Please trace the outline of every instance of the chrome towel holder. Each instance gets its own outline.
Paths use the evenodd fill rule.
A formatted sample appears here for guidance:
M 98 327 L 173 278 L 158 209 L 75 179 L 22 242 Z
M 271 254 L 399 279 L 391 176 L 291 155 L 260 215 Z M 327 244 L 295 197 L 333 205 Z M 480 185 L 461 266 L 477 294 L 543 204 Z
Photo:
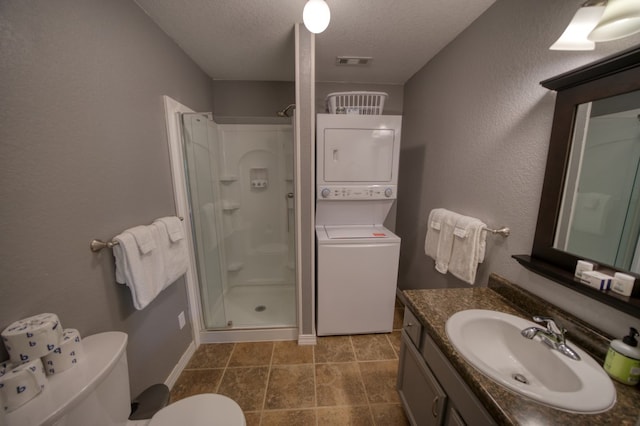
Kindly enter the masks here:
M 113 246 L 118 245 L 119 245 L 118 241 L 112 240 L 106 242 L 98 239 L 93 239 L 90 243 L 90 250 L 93 252 L 98 252 L 105 248 L 113 248 Z M 179 217 L 180 221 L 184 221 L 184 217 Z
M 509 227 L 503 226 L 502 228 L 496 229 L 484 228 L 484 231 L 489 232 L 495 235 L 496 234 L 500 235 L 503 237 L 507 237 L 509 236 L 511 231 Z

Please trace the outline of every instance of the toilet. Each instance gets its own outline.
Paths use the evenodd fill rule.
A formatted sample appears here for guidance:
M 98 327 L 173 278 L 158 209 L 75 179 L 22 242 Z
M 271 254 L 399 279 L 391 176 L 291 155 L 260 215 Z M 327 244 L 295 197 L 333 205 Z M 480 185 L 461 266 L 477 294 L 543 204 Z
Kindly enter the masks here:
M 126 354 L 127 334 L 120 332 L 106 332 L 86 337 L 83 341 L 84 356 L 77 365 L 66 371 L 49 377 L 44 390 L 36 397 L 14 411 L 7 414 L 4 420 L 7 426 L 31 426 L 35 425 L 76 426 L 94 425 L 99 426 L 202 426 L 207 425 L 246 426 L 245 417 L 239 405 L 228 397 L 216 394 L 204 394 L 192 396 L 171 404 L 157 412 L 150 420 L 128 420 L 131 408 L 130 404 L 129 379 Z

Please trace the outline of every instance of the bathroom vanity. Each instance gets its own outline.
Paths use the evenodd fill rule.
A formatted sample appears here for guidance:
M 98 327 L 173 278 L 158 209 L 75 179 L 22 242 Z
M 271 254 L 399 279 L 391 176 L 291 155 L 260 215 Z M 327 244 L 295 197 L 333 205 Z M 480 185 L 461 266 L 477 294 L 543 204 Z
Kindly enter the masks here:
M 485 376 L 460 356 L 448 339 L 445 329 L 447 319 L 457 312 L 470 309 L 484 309 L 498 311 L 528 319 L 535 315 L 554 316 L 567 330 L 567 340 L 587 352 L 601 364 L 610 338 L 588 325 L 496 275 L 491 275 L 488 288 L 409 290 L 403 292 L 406 304 L 403 325 L 397 385 L 403 407 L 411 423 L 417 425 L 479 425 L 502 424 L 514 425 L 525 424 L 563 425 L 570 424 L 626 424 L 635 425 L 640 417 L 640 392 L 637 387 L 627 386 L 614 382 L 618 400 L 610 410 L 596 414 L 577 414 L 555 409 L 516 394 Z

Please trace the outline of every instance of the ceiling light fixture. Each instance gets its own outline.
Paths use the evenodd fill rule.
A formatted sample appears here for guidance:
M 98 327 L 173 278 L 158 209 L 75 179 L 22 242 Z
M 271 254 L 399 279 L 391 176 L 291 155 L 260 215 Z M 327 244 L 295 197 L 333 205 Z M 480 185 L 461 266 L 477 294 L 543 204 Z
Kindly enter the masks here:
M 629 36 L 640 31 L 640 1 L 636 0 L 608 0 L 604 13 L 598 24 L 588 37 L 591 41 L 599 42 L 615 40 Z
M 303 21 L 306 28 L 311 32 L 316 34 L 321 33 L 328 27 L 330 20 L 330 11 L 327 3 L 323 0 L 308 0 L 303 10 Z
M 588 0 L 579 9 L 559 39 L 551 46 L 549 50 L 595 50 L 595 42 L 609 41 L 627 37 L 640 31 L 640 0 Z
M 595 50 L 595 42 L 588 39 L 589 35 L 599 22 L 605 10 L 606 1 L 597 0 L 595 1 L 591 0 L 583 4 L 581 8 L 577 11 L 569 24 L 558 40 L 548 49 L 553 50 Z

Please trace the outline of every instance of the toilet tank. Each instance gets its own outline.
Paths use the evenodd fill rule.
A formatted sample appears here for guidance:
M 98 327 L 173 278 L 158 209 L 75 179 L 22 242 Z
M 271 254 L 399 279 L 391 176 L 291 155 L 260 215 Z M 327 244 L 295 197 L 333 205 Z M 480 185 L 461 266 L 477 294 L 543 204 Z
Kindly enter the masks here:
M 82 340 L 84 355 L 73 368 L 48 377 L 48 382 L 42 392 L 32 400 L 6 416 L 7 426 L 23 426 L 42 425 L 69 426 L 91 425 L 100 426 L 126 425 L 130 411 L 130 398 L 128 368 L 126 354 L 127 334 L 120 332 L 106 332 L 90 336 Z

